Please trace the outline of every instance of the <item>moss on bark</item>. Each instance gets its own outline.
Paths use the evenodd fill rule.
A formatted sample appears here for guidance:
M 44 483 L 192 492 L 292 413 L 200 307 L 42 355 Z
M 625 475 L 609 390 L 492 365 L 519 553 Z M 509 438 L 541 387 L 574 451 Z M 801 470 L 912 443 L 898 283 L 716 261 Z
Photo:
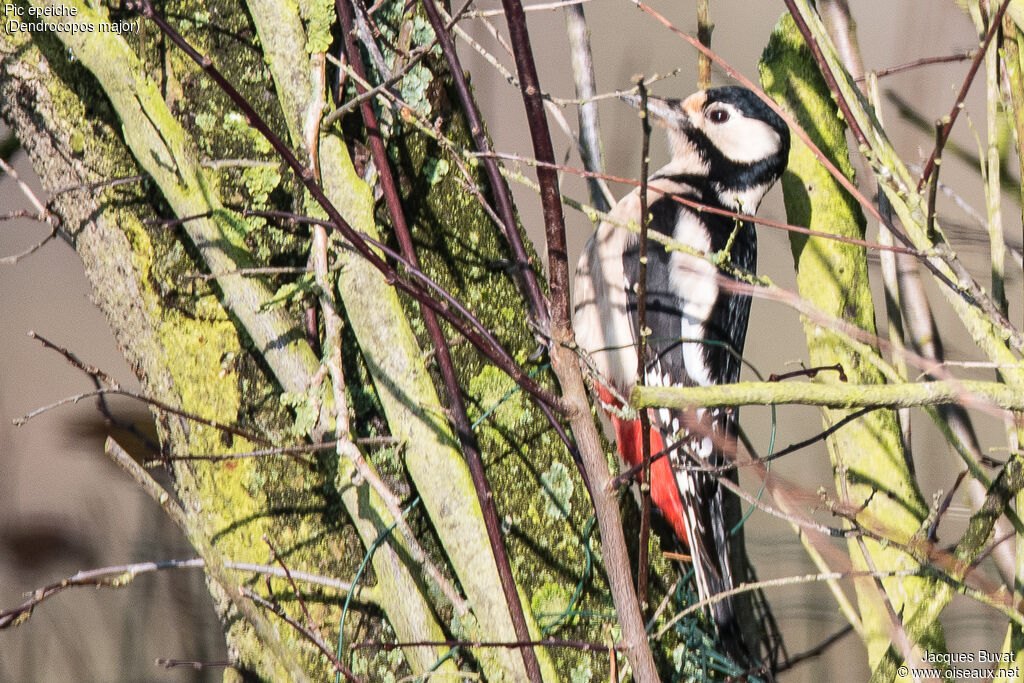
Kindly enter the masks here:
M 830 436 L 827 442 L 840 496 L 859 509 L 858 519 L 870 527 L 882 529 L 902 543 L 911 540 L 929 511 L 906 461 L 895 413 L 877 409 Z M 766 91 L 788 110 L 836 166 L 850 178 L 853 174 L 846 145 L 845 128 L 827 87 L 790 16 L 783 15 L 761 60 L 761 75 Z M 823 311 L 874 334 L 876 330 L 865 248 L 790 232 L 800 295 Z M 846 192 L 799 139 L 794 140 L 783 185 L 789 222 L 831 234 L 864 239 L 865 220 L 855 200 Z M 876 367 L 831 330 L 804 319 L 810 366 L 841 365 L 851 383 L 882 384 L 885 380 Z M 893 627 L 872 580 L 856 582 L 870 663 L 876 664 L 888 649 Z M 935 589 L 934 582 L 918 578 L 884 580 L 886 592 L 897 612 L 908 618 L 921 609 Z M 866 541 L 875 568 L 881 571 L 914 569 L 916 561 L 899 551 Z M 944 649 L 941 626 L 936 622 L 919 641 L 926 650 L 934 652 Z M 822 418 L 826 427 L 847 416 L 851 410 L 824 409 Z M 850 542 L 850 555 L 858 569 L 868 568 L 857 541 Z M 834 373 L 820 373 L 815 382 L 839 382 Z
M 148 172 L 152 180 L 102 191 L 64 194 L 55 205 L 86 266 L 95 294 L 124 353 L 150 396 L 224 423 L 237 423 L 275 443 L 292 441 L 307 379 L 317 364 L 297 329 L 304 295 L 291 275 L 240 279 L 251 315 L 275 319 L 290 372 L 269 356 L 226 286 L 190 278 L 195 274 L 249 265 L 306 265 L 306 232 L 234 212 L 235 207 L 291 209 L 298 197 L 295 183 L 207 77 L 150 25 L 111 52 L 108 44 L 61 43 L 54 34 L 0 34 L 0 110 L 12 122 L 48 189 Z M 543 633 L 601 643 L 614 617 L 603 581 L 598 546 L 589 534 L 590 502 L 564 446 L 526 396 L 446 327 L 504 528 L 523 602 Z M 354 510 L 377 517 L 376 530 L 388 526 L 368 499 L 346 500 L 354 491 L 333 455 L 308 466 L 284 457 L 174 464 L 176 488 L 187 510 L 223 556 L 242 563 L 267 561 L 266 535 L 291 567 L 351 580 L 364 555 L 369 531 L 348 522 Z M 424 269 L 479 316 L 515 357 L 551 385 L 544 359 L 532 360 L 537 347 L 507 263 L 510 257 L 500 232 L 466 190 L 459 172 L 433 140 L 392 117 L 389 140 Z M 370 452 L 370 459 L 406 501 L 417 493 L 434 495 L 443 512 L 439 491 L 460 490 L 475 505 L 471 486 L 436 467 L 438 452 L 390 410 L 397 404 L 434 432 L 431 443 L 450 450 L 454 442 L 435 395 L 433 408 L 416 398 L 435 376 L 379 361 L 395 342 L 375 321 L 384 305 L 355 297 L 349 303 L 350 336 L 345 356 L 356 436 L 399 435 L 425 452 L 414 466 L 400 446 Z M 296 109 L 307 93 L 279 99 L 266 62 L 280 46 L 259 34 L 244 5 L 230 0 L 174 0 L 160 8 L 193 45 L 209 56 L 283 137 L 298 121 Z M 268 680 L 285 680 L 293 657 L 316 680 L 331 676 L 326 660 L 291 628 L 276 628 L 286 655 L 274 656 L 231 604 L 236 598 L 210 582 L 233 654 L 241 666 Z M 459 525 L 472 516 L 415 509 L 408 517 L 431 556 L 472 597 L 473 565 L 447 565 L 457 552 L 493 563 L 476 530 L 460 534 Z M 433 55 L 402 86 L 403 95 L 460 145 L 470 144 L 463 119 L 454 112 L 443 63 Z M 369 231 L 375 229 L 370 193 L 348 160 L 353 138 L 330 131 L 323 143 L 338 167 L 328 174 L 329 191 L 352 222 Z M 171 455 L 238 453 L 260 445 L 166 415 L 158 415 L 163 446 Z M 417 578 L 416 593 L 427 596 L 422 615 L 440 622 L 445 636 L 502 639 L 483 619 L 457 620 L 442 598 Z M 549 651 L 548 677 L 582 681 L 607 678 L 607 655 L 560 648 Z M 400 652 L 361 650 L 345 661 L 375 681 L 426 668 Z M 401 638 L 375 606 L 355 605 L 346 621 L 346 641 Z M 305 602 L 330 642 L 338 636 L 339 597 L 311 592 Z M 400 3 L 392 3 L 381 13 L 406 28 L 413 45 L 430 39 L 422 18 L 402 15 Z M 502 680 L 502 649 L 493 654 L 474 651 L 456 661 L 465 669 L 481 664 L 491 680 Z M 419 339 L 411 348 L 423 368 L 422 351 L 429 348 L 415 305 L 405 300 L 397 310 Z M 128 75 L 123 83 L 145 115 L 135 119 L 111 104 L 120 96 L 100 87 Z M 366 289 L 365 263 L 349 262 L 338 285 L 342 292 Z M 190 221 L 183 226 L 143 225 L 141 218 L 184 217 L 209 211 L 204 234 Z M 302 619 L 288 585 L 275 579 L 272 591 L 292 616 Z M 662 659 L 669 667 L 678 639 L 671 633 L 662 643 Z M 200 163 L 228 159 L 264 162 L 253 165 Z M 237 581 L 260 592 L 262 583 L 238 574 Z M 219 262 L 211 256 L 211 240 L 229 257 Z M 674 570 L 659 558 L 658 574 L 674 577 Z M 396 557 L 405 558 L 399 538 L 390 540 Z M 277 306 L 269 303 L 283 286 L 288 294 Z M 139 138 L 149 125 L 153 140 Z M 486 598 L 502 606 L 500 593 Z M 118 75 L 128 62 L 140 65 Z

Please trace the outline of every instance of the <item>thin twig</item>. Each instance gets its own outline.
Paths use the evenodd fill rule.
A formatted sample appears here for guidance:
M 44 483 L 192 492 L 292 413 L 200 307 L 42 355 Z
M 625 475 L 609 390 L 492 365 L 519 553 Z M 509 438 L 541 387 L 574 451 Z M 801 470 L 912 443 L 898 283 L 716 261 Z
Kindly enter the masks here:
M 943 120 L 944 124 L 940 133 L 939 139 L 925 164 L 917 189 L 919 193 L 928 181 L 936 165 L 936 161 L 949 137 L 950 133 L 963 106 L 963 102 L 988 49 L 989 45 L 996 34 L 1011 0 L 1003 0 L 994 16 L 990 21 L 990 26 L 981 44 L 974 57 L 949 114 Z
M 59 581 L 33 590 L 28 600 L 17 607 L 0 611 L 0 629 L 22 624 L 39 604 L 67 589 L 79 587 L 99 587 L 122 588 L 133 582 L 136 576 L 170 569 L 203 569 L 206 563 L 201 557 L 187 560 L 170 560 L 154 562 L 144 562 L 113 566 L 81 571 Z M 346 593 L 352 589 L 352 584 L 341 580 L 300 571 L 292 571 L 294 580 L 334 589 Z M 229 569 L 257 574 L 284 578 L 284 573 L 280 568 L 268 565 L 225 561 L 224 565 Z M 359 586 L 359 601 L 370 603 L 375 601 L 375 589 Z
M 99 190 L 116 187 L 123 185 L 139 183 L 148 179 L 149 174 L 137 174 L 135 175 L 111 178 L 106 180 L 90 182 L 67 186 L 54 190 L 50 196 L 56 196 L 61 194 L 79 191 L 85 191 L 95 193 Z
M 22 193 L 28 200 L 36 213 L 24 216 L 46 224 L 51 228 L 49 234 L 31 246 L 16 254 L 0 258 L 0 265 L 11 265 L 16 263 L 37 251 L 56 236 L 60 224 L 58 219 L 27 184 L 10 165 L 0 158 L 0 169 L 15 181 Z M 14 212 L 10 217 L 19 217 Z
M 286 613 L 281 606 L 262 597 L 247 587 L 241 587 L 240 593 L 257 605 L 269 610 L 298 632 L 307 640 L 313 644 L 319 651 L 327 657 L 335 671 L 344 675 L 346 679 L 355 683 L 362 683 L 360 679 L 346 666 L 337 658 L 328 645 L 311 630 Z
M 625 652 L 636 678 L 641 681 L 658 681 L 658 673 L 644 628 L 644 624 L 630 574 L 630 564 L 615 493 L 604 489 L 610 475 L 594 422 L 587 407 L 587 398 L 581 368 L 571 348 L 574 344 L 569 297 L 569 270 L 564 219 L 556 171 L 539 165 L 537 172 L 544 218 L 550 291 L 551 361 L 564 396 L 576 409 L 569 413 L 570 424 L 591 483 L 591 494 L 600 529 L 606 570 L 625 646 Z M 520 87 L 535 157 L 541 162 L 554 164 L 554 155 L 525 15 L 519 0 L 502 0 L 520 81 Z
M 108 386 L 121 390 L 119 383 L 109 374 L 97 367 L 86 364 L 69 350 L 39 335 L 33 331 L 29 331 L 28 336 L 39 341 L 46 347 L 59 353 L 74 367 L 88 376 L 97 390 Z M 132 434 L 143 444 L 153 452 L 160 452 L 160 447 L 152 438 L 137 427 L 134 423 L 122 420 L 115 416 L 108 404 L 104 395 L 99 395 L 97 399 L 97 408 L 104 417 L 108 424 Z
M 283 446 L 237 453 L 221 454 L 191 454 L 162 456 L 157 460 L 146 462 L 146 466 L 180 460 L 190 460 L 214 462 L 282 455 L 294 457 L 302 454 L 335 449 L 338 444 L 337 439 L 328 441 L 320 441 L 314 444 L 306 444 L 294 446 Z M 393 445 L 400 446 L 405 443 L 393 437 L 367 437 L 353 440 L 359 445 L 376 446 Z M 309 460 L 303 458 L 295 458 L 305 464 L 314 464 Z
M 764 218 L 732 211 L 693 200 L 687 197 L 671 193 L 664 193 L 660 195 L 701 212 L 706 212 L 773 228 L 812 236 L 863 247 L 874 250 L 908 254 L 919 257 L 927 257 L 929 253 L 912 247 L 885 245 L 860 239 L 812 230 L 808 228 L 779 222 Z M 640 187 L 640 181 L 610 174 L 590 172 L 573 167 L 554 163 L 547 164 L 521 155 L 506 153 L 490 153 L 496 158 L 519 162 L 538 167 L 547 166 L 561 172 L 571 173 L 586 178 L 595 177 L 636 187 Z M 604 220 L 610 219 L 607 215 L 598 213 L 598 217 Z M 477 153 L 471 156 L 485 158 L 485 155 Z
M 304 599 L 295 582 L 289 569 L 267 535 L 263 534 L 262 539 L 269 549 L 273 558 L 280 566 L 305 618 L 307 628 L 315 638 L 316 643 L 325 643 L 322 631 L 309 612 Z M 343 665 L 327 648 L 325 652 L 337 671 L 342 670 Z
M 0 157 L 0 170 L 13 179 L 18 186 L 22 193 L 29 201 L 35 210 L 39 220 L 47 220 L 50 213 L 43 202 L 39 199 L 35 192 L 30 188 L 26 182 L 22 180 L 17 172 Z
M 322 125 L 327 128 L 336 121 L 351 112 L 356 110 L 364 101 L 371 100 L 378 95 L 391 91 L 392 87 L 406 76 L 410 70 L 432 51 L 436 44 L 436 36 L 431 42 L 418 48 L 408 55 L 404 64 L 380 84 L 366 90 L 337 108 L 324 118 Z M 454 17 L 448 25 L 449 28 L 464 15 L 473 0 L 466 0 L 460 10 L 455 13 Z M 339 64 L 339 68 L 347 68 L 347 65 Z
M 923 58 L 893 67 L 878 70 L 874 72 L 876 77 L 880 78 L 901 73 L 924 66 L 936 64 L 957 62 L 972 59 L 976 56 L 976 49 L 951 55 Z M 857 82 L 861 82 L 865 80 L 864 76 L 853 79 Z
M 648 340 L 647 317 L 647 286 L 648 232 L 649 226 L 647 180 L 649 172 L 649 149 L 651 128 L 647 108 L 647 92 L 642 74 L 634 77 L 640 96 L 640 116 L 642 137 L 639 198 L 640 212 L 639 270 L 636 293 L 638 300 L 637 325 L 639 329 L 637 351 L 637 386 L 646 386 Z M 642 462 L 640 487 L 641 495 L 641 516 L 637 574 L 637 596 L 642 609 L 646 605 L 648 576 L 649 572 L 648 545 L 650 530 L 651 500 L 651 428 L 649 412 L 642 409 L 639 413 L 641 436 Z
M 868 549 L 863 535 L 856 535 L 856 542 L 865 566 L 873 574 L 872 581 L 889 618 L 891 629 L 891 640 L 899 649 L 905 661 L 909 664 L 916 659 L 911 640 L 908 635 L 901 616 L 902 610 L 898 613 L 878 572 L 873 555 Z M 837 470 L 836 477 L 840 483 L 842 496 L 848 501 L 850 500 L 849 481 L 849 474 L 846 470 L 845 464 L 841 464 Z M 872 488 L 870 495 L 859 507 L 858 513 L 865 510 L 876 493 L 878 489 Z M 847 517 L 856 528 L 861 528 L 855 514 Z M 917 677 L 915 673 L 914 678 L 917 683 Z
M 495 198 L 497 212 L 501 217 L 505 235 L 516 264 L 516 278 L 524 292 L 533 317 L 540 330 L 547 331 L 550 324 L 549 315 L 539 284 L 528 257 L 515 218 L 514 205 L 508 185 L 494 161 L 485 157 L 483 162 L 488 181 Z M 488 154 L 491 150 L 491 146 L 477 105 L 467 80 L 453 41 L 441 17 L 439 9 L 433 0 L 423 0 L 423 6 L 434 30 L 443 54 L 449 65 L 451 74 L 476 147 L 479 153 Z
M 274 658 L 265 664 L 271 667 L 281 666 L 293 680 L 301 683 L 309 680 L 296 655 L 285 646 L 276 630 L 259 610 L 246 598 L 234 577 L 228 573 L 224 560 L 202 528 L 189 518 L 185 511 L 167 491 L 158 483 L 113 439 L 108 437 L 105 443 L 105 451 L 154 501 L 158 503 L 171 520 L 185 535 L 193 547 L 206 561 L 206 572 L 220 587 L 245 619 L 252 627 L 268 655 Z
M 59 229 L 59 224 L 54 221 L 49 221 L 33 216 L 26 216 L 50 225 L 50 232 L 41 239 L 20 252 L 6 256 L 0 258 L 0 265 L 12 265 L 17 263 L 31 255 L 40 249 L 57 236 Z M 22 212 L 13 212 L 7 217 L 22 217 L 15 215 Z
M 558 2 L 540 3 L 529 5 L 523 7 L 524 12 L 555 10 L 562 8 L 567 9 L 591 2 L 591 0 L 562 0 Z M 491 10 L 479 10 L 465 13 L 466 18 L 484 18 L 504 15 L 504 9 L 495 9 Z
M 685 469 L 716 474 L 721 474 L 744 467 L 766 463 L 776 460 L 824 440 L 844 426 L 881 407 L 868 406 L 847 415 L 817 434 L 783 448 L 768 455 L 749 462 L 732 461 L 718 466 L 707 464 L 685 466 Z M 616 488 L 620 488 L 630 482 L 644 468 L 642 463 L 626 470 L 611 481 L 611 485 Z M 652 464 L 660 459 L 668 456 L 674 449 L 670 447 L 652 455 L 651 460 Z
M 398 253 L 383 243 L 362 233 L 358 233 L 367 244 L 383 253 L 389 258 L 397 262 L 408 275 L 435 293 L 448 315 L 442 315 L 447 321 L 452 322 L 450 315 L 452 310 L 461 316 L 480 335 L 480 339 L 485 340 L 495 349 L 508 356 L 508 352 L 503 350 L 497 338 L 460 302 L 432 279 Z M 282 219 L 330 228 L 334 225 L 333 221 L 314 218 L 284 211 L 274 210 L 257 211 L 248 209 L 247 214 Z M 550 415 L 550 408 L 542 401 L 539 405 L 546 415 Z M 555 409 L 564 412 L 564 408 L 556 405 Z M 483 353 L 491 358 L 488 352 Z M 548 421 L 554 420 L 553 415 Z M 523 388 L 530 392 L 525 385 Z M 500 367 L 501 363 L 494 363 Z
M 934 171 L 929 178 L 928 183 L 928 188 L 926 222 L 926 234 L 930 240 L 934 241 L 937 236 L 935 229 L 936 209 L 936 199 L 939 180 L 939 173 L 941 161 L 940 153 L 942 142 L 942 134 L 944 123 L 942 119 L 935 122 L 935 157 L 933 165 Z
M 230 660 L 210 661 L 184 660 L 161 658 L 157 658 L 154 663 L 158 666 L 168 669 L 179 668 L 188 668 L 197 671 L 213 668 L 221 668 L 234 667 L 236 663 Z
M 549 638 L 536 640 L 487 642 L 481 641 L 452 640 L 390 643 L 375 641 L 365 641 L 351 645 L 349 649 L 361 649 L 370 648 L 388 651 L 401 648 L 416 647 L 452 647 L 475 648 L 531 649 L 537 647 L 559 647 L 568 648 L 585 652 L 606 650 L 607 646 L 600 643 Z
M 61 406 L 77 403 L 83 399 L 110 395 L 119 395 L 143 402 L 161 411 L 229 433 L 246 439 L 254 443 L 270 444 L 266 437 L 248 431 L 234 425 L 226 424 L 182 410 L 163 402 L 133 391 L 120 388 L 104 387 L 98 389 L 69 396 L 36 409 L 12 421 L 14 425 L 21 426 L 38 415 Z
M 688 615 L 701 610 L 707 606 L 742 593 L 772 588 L 845 579 L 910 577 L 920 575 L 920 570 L 905 570 L 901 571 L 879 572 L 862 571 L 832 572 L 785 577 L 741 584 L 729 590 L 722 592 L 690 605 L 675 615 L 660 630 L 654 634 L 653 639 L 658 640 L 677 623 Z
M 943 517 L 950 507 L 954 496 L 968 473 L 966 469 L 960 472 L 955 480 L 953 485 L 945 495 L 938 508 L 929 526 L 926 537 L 930 542 L 935 542 L 937 538 L 937 533 L 938 527 Z
M 852 625 L 848 624 L 841 629 L 827 638 L 817 645 L 805 651 L 788 658 L 788 660 L 781 664 L 775 672 L 777 674 L 790 670 L 802 662 L 819 656 L 836 643 L 846 636 L 855 631 Z

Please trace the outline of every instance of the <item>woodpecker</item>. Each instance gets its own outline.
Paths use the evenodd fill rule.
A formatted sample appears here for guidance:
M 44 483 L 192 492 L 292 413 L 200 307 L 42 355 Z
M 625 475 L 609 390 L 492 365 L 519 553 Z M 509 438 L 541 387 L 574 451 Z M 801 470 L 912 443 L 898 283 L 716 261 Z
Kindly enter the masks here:
M 719 286 L 717 276 L 754 271 L 756 264 L 756 233 L 750 222 L 691 208 L 675 200 L 679 197 L 741 214 L 754 214 L 763 196 L 780 177 L 788 160 L 789 132 L 781 118 L 749 90 L 739 87 L 720 87 L 697 92 L 684 100 L 647 98 L 647 113 L 668 132 L 671 161 L 647 180 L 649 230 L 684 243 L 706 257 L 664 249 L 660 243 L 649 239 L 646 286 L 646 325 L 649 329 L 645 381 L 650 386 L 704 386 L 731 383 L 738 380 L 751 300 Z M 577 342 L 596 374 L 597 404 L 613 427 L 618 453 L 626 468 L 642 462 L 640 420 L 625 420 L 617 396 L 628 397 L 638 375 L 638 318 L 639 235 L 621 226 L 641 222 L 639 188 L 621 199 L 587 243 L 576 270 L 574 286 L 574 324 Z M 654 506 L 679 541 L 689 547 L 698 594 L 702 600 L 733 587 L 723 491 L 718 474 L 700 468 L 724 465 L 735 450 L 737 431 L 735 410 L 684 411 L 660 409 L 649 411 L 651 453 L 668 452 L 651 466 L 651 495 Z M 731 599 L 714 602 L 710 612 L 724 649 L 736 659 L 750 660 Z M 628 95 L 625 99 L 636 106 L 640 98 Z

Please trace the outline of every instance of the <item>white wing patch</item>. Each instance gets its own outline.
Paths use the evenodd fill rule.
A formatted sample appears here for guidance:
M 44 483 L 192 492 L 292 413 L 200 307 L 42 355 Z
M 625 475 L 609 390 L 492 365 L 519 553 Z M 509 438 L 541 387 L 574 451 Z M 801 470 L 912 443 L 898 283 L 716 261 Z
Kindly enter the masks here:
M 578 264 L 574 281 L 574 325 L 579 346 L 590 354 L 598 371 L 620 391 L 628 393 L 636 375 L 637 359 L 633 336 L 628 321 L 628 283 L 622 266 L 621 255 L 631 241 L 636 239 L 635 234 L 603 221 L 588 242 Z M 622 221 L 634 219 L 632 214 L 639 214 L 639 200 L 637 194 L 631 194 L 621 200 L 611 214 Z
M 685 252 L 673 252 L 670 257 L 670 269 L 669 280 L 675 292 L 679 293 L 683 302 L 682 310 L 683 314 L 680 336 L 684 339 L 700 340 L 705 337 L 704 321 L 709 318 L 719 295 L 719 289 L 716 283 L 717 269 L 705 259 Z M 687 210 L 680 212 L 672 238 L 707 254 L 711 248 L 710 237 L 703 222 L 697 214 Z M 684 342 L 681 348 L 684 366 L 687 372 L 696 383 L 705 386 L 712 384 L 713 380 L 704 359 L 705 352 L 703 344 L 698 342 Z

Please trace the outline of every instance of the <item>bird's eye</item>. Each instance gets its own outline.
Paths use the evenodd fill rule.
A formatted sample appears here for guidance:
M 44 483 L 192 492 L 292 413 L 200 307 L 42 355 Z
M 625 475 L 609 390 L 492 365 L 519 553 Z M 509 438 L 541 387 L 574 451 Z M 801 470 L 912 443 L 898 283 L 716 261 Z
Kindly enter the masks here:
M 729 112 L 726 109 L 718 108 L 710 111 L 707 116 L 712 123 L 719 124 L 723 123 L 729 120 L 730 116 Z

